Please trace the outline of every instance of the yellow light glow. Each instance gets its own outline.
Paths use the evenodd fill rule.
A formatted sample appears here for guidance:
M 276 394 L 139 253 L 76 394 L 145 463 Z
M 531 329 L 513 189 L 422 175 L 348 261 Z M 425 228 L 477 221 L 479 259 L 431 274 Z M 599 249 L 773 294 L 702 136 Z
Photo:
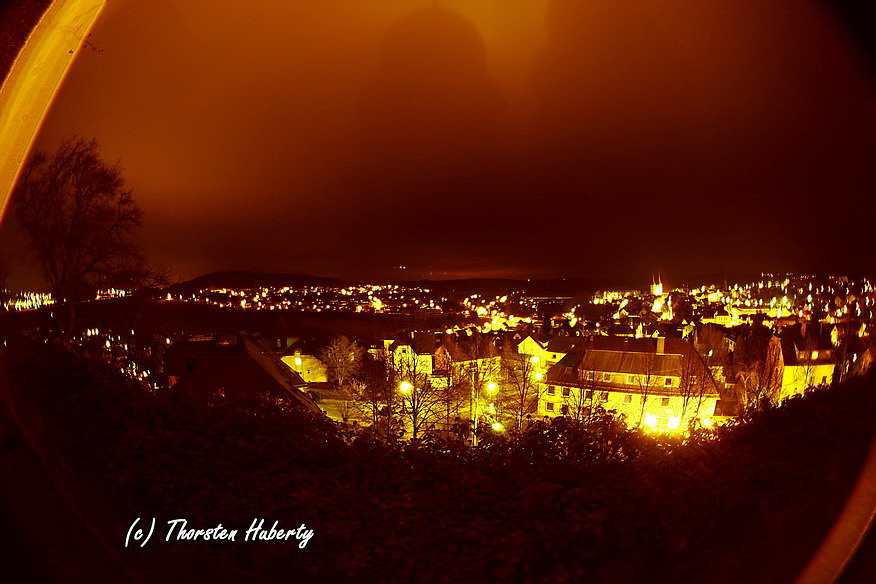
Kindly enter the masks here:
M 297 366 L 301 366 L 302 364 L 302 360 L 300 357 L 296 357 L 295 359 L 295 363 Z
M 707 428 L 711 428 L 712 427 L 714 423 L 711 417 L 706 417 L 701 420 L 703 426 Z
M 492 429 L 497 432 L 499 432 L 503 430 L 503 425 L 497 422 L 492 424 Z
M 531 358 L 531 362 L 534 363 L 538 363 L 539 361 L 539 357 L 537 356 L 532 356 Z
M 496 390 L 497 388 L 496 384 L 492 381 L 488 383 L 487 386 L 488 391 L 492 392 Z
M 535 379 L 538 380 L 542 379 L 543 378 L 543 374 L 540 372 L 536 372 L 535 375 Z
M 410 392 L 413 388 L 413 387 L 409 382 L 405 381 L 400 384 L 400 390 L 404 393 Z

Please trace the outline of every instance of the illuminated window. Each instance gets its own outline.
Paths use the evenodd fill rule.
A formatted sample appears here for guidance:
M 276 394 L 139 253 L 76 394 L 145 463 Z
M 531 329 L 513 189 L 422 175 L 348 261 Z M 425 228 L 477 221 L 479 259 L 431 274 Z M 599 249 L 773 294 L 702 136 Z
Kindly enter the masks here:
M 656 421 L 655 428 L 663 429 L 667 429 L 669 426 L 669 418 L 667 417 L 663 417 L 657 416 Z
M 670 399 L 669 397 L 666 397 L 662 398 L 662 406 L 664 407 L 668 407 L 670 404 Z
M 610 373 L 607 372 L 603 373 L 603 380 L 607 382 L 610 382 L 612 378 L 612 374 Z
M 624 396 L 624 404 L 631 404 L 633 399 L 633 395 L 629 394 L 628 394 Z
M 626 383 L 629 384 L 635 384 L 637 381 L 637 376 L 635 375 L 627 375 L 627 379 Z

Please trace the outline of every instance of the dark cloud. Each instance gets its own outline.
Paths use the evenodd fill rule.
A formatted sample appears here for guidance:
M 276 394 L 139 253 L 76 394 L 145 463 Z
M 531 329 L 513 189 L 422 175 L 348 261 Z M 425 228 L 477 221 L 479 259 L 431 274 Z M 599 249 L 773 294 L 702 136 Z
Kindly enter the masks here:
M 815 1 L 785 0 L 763 3 L 536 0 L 453 0 L 434 6 L 417 1 L 262 2 L 243 11 L 237 4 L 160 2 L 111 4 L 91 39 L 103 52 L 85 51 L 73 69 L 40 139 L 50 150 L 61 135 L 96 135 L 110 159 L 120 159 L 146 215 L 142 238 L 153 255 L 186 276 L 217 269 L 252 268 L 359 277 L 392 275 L 392 266 L 411 265 L 409 274 L 647 276 L 656 268 L 680 274 L 765 269 L 861 269 L 876 249 L 867 227 L 874 210 L 876 127 L 873 78 L 841 27 Z

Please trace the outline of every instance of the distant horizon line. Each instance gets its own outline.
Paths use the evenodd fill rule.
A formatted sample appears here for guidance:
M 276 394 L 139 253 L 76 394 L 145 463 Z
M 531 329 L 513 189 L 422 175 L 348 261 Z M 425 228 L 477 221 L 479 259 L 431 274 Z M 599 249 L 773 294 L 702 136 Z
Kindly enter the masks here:
M 535 276 L 529 277 L 475 276 L 436 278 L 423 277 L 419 278 L 413 277 L 347 277 L 315 275 L 297 272 L 265 271 L 238 269 L 240 270 L 221 270 L 209 272 L 187 279 L 180 279 L 162 287 L 170 288 L 194 283 L 199 280 L 223 277 L 284 278 L 303 280 L 299 285 L 310 285 L 307 280 L 315 282 L 323 281 L 327 284 L 343 285 L 418 283 L 490 282 L 512 282 L 524 284 L 545 284 L 566 282 L 570 284 L 587 284 L 587 288 L 596 290 L 616 288 L 629 289 L 647 289 L 654 283 L 645 278 L 611 276 L 607 277 L 591 276 Z M 773 272 L 741 270 L 727 273 L 700 273 L 678 278 L 671 277 L 667 280 L 665 271 L 661 269 L 661 283 L 670 289 L 708 284 L 721 284 L 727 282 L 749 281 L 768 276 L 787 276 L 823 278 L 832 277 L 864 278 L 868 279 L 873 275 L 854 271 L 777 271 Z M 43 286 L 26 288 L 5 288 L 6 292 L 19 293 L 43 293 L 49 291 Z

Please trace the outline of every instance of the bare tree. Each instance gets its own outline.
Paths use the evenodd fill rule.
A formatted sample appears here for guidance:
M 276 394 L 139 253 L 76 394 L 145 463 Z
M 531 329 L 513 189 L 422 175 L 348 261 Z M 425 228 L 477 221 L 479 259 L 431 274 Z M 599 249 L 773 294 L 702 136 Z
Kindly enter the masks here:
M 543 392 L 543 385 L 538 383 L 536 376 L 538 366 L 532 356 L 518 353 L 512 348 L 508 346 L 503 354 L 501 364 L 504 382 L 505 404 L 514 421 L 515 429 L 521 430 L 527 416 L 537 411 L 539 401 Z
M 696 336 L 696 347 L 705 360 L 707 367 L 711 368 L 721 366 L 726 363 L 728 352 L 727 342 L 724 334 L 720 329 L 710 326 L 702 326 L 699 330 Z
M 452 359 L 445 347 L 440 347 L 435 354 L 435 366 L 436 372 L 443 372 L 443 382 L 440 387 L 440 416 L 443 420 L 444 430 L 450 430 L 460 417 L 462 405 L 467 400 L 470 393 L 469 381 L 458 368 L 454 367 Z
M 349 399 L 340 399 L 338 406 L 338 412 L 345 423 L 364 415 L 367 416 L 368 412 L 363 411 L 363 409 L 359 407 L 359 403 L 355 396 L 361 393 L 365 390 L 365 383 L 360 380 L 354 379 L 349 383 L 348 392 Z
M 801 331 L 801 344 L 799 352 L 795 346 L 794 348 L 798 363 L 802 369 L 800 373 L 803 389 L 805 390 L 817 385 L 816 370 L 820 362 L 818 356 L 822 347 L 820 340 L 820 331 L 818 331 L 818 323 L 813 323 L 808 327 L 804 327 Z
M 781 386 L 781 348 L 779 339 L 763 327 L 752 327 L 738 339 L 733 358 L 734 367 L 738 381 L 738 397 L 744 409 L 749 411 L 776 402 Z
M 31 157 L 13 194 L 19 220 L 36 253 L 48 285 L 58 302 L 88 298 L 101 286 L 127 288 L 141 286 L 150 274 L 142 255 L 132 239 L 133 232 L 139 226 L 142 213 L 125 184 L 119 164 L 109 165 L 100 158 L 97 141 L 77 137 L 63 140 L 52 157 L 39 151 Z
M 383 349 L 375 355 L 363 358 L 363 365 L 360 370 L 360 380 L 354 381 L 351 385 L 351 393 L 356 405 L 371 422 L 373 427 L 388 436 L 394 435 L 397 425 L 396 420 L 400 401 L 396 392 L 397 388 L 396 370 L 391 359 Z
M 656 353 L 650 352 L 638 353 L 641 363 L 640 373 L 636 374 L 635 378 L 640 392 L 640 414 L 638 424 L 642 425 L 649 398 L 656 388 L 657 378 L 656 374 L 657 357 Z
M 578 425 L 591 423 L 598 408 L 604 403 L 603 396 L 606 386 L 602 379 L 602 371 L 598 370 L 596 360 L 588 357 L 588 353 L 584 353 L 577 372 L 579 389 L 575 391 L 570 391 L 568 396 L 564 396 L 568 416 Z
M 836 340 L 834 353 L 837 365 L 837 370 L 836 377 L 838 381 L 843 381 L 853 372 L 853 368 L 855 356 L 855 348 L 859 340 L 856 333 L 847 325 L 836 324 Z
M 398 380 L 398 390 L 401 396 L 401 412 L 411 430 L 411 434 L 414 441 L 419 438 L 424 427 L 435 422 L 440 415 L 444 388 L 434 385 L 420 359 L 415 354 L 406 359 L 399 359 L 394 362 L 395 372 L 394 378 Z
M 687 422 L 686 416 L 695 416 L 699 411 L 706 396 L 711 393 L 717 393 L 717 387 L 709 369 L 702 358 L 693 346 L 689 346 L 681 356 L 681 372 L 678 391 L 679 395 L 682 399 L 682 403 L 680 415 L 680 422 L 683 428 Z
M 338 390 L 345 390 L 350 382 L 358 372 L 361 366 L 364 353 L 364 349 L 356 342 L 351 340 L 343 335 L 332 340 L 320 353 L 320 359 L 326 366 L 328 379 Z
M 475 433 L 476 443 L 480 417 L 485 415 L 485 409 L 482 404 L 484 391 L 490 400 L 496 400 L 498 388 L 495 384 L 499 377 L 500 369 L 499 354 L 491 339 L 485 335 L 478 334 L 462 342 L 450 342 L 447 347 L 451 356 L 458 378 L 466 378 L 470 389 L 469 398 L 469 411 Z

